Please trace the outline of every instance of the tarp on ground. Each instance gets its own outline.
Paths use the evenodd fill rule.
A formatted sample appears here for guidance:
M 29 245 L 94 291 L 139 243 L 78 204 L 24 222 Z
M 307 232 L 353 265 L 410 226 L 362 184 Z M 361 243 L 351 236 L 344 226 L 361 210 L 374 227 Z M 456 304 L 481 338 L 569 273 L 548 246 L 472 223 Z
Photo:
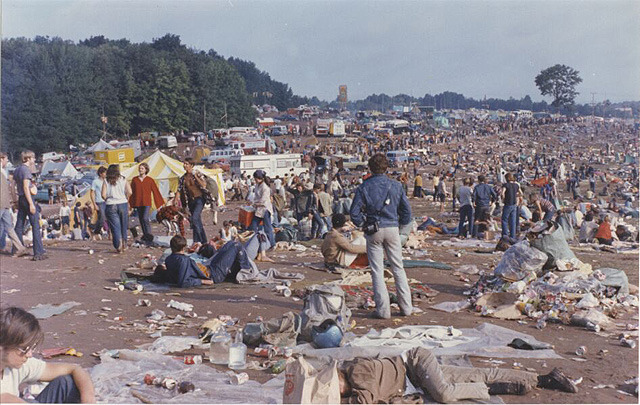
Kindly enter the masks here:
M 93 152 L 107 150 L 116 149 L 108 143 L 101 139 L 100 140 L 86 150 L 85 152 L 89 154 L 92 154 Z
M 45 161 L 42 167 L 41 174 L 43 176 L 50 175 L 62 177 L 66 177 L 75 178 L 79 173 L 72 164 L 68 161 L 55 162 L 49 160 Z
M 148 165 L 150 169 L 149 176 L 155 180 L 162 195 L 166 199 L 170 192 L 176 192 L 180 177 L 185 174 L 183 163 L 166 155 L 160 151 L 157 151 L 142 161 Z M 205 175 L 216 180 L 218 187 L 219 205 L 223 205 L 225 201 L 224 186 L 221 169 L 207 169 L 201 166 L 197 166 L 195 170 L 199 171 Z M 139 163 L 121 173 L 127 180 L 131 181 L 134 177 L 138 175 L 138 169 Z

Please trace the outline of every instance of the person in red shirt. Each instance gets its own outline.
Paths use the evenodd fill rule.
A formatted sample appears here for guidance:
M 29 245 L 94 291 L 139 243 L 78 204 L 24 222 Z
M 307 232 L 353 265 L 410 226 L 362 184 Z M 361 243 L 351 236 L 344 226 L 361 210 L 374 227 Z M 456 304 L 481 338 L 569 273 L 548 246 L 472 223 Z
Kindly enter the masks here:
M 139 176 L 135 177 L 131 183 L 132 194 L 129 199 L 130 206 L 136 210 L 143 233 L 142 241 L 149 243 L 153 241 L 153 237 L 150 224 L 149 216 L 151 208 L 153 202 L 156 208 L 161 208 L 164 204 L 164 200 L 160 192 L 154 179 L 148 176 L 150 170 L 148 164 L 143 162 L 139 164 L 138 168 L 139 172 Z
M 596 233 L 595 238 L 598 240 L 599 244 L 612 245 L 613 239 L 611 229 L 609 216 L 607 214 L 602 221 Z

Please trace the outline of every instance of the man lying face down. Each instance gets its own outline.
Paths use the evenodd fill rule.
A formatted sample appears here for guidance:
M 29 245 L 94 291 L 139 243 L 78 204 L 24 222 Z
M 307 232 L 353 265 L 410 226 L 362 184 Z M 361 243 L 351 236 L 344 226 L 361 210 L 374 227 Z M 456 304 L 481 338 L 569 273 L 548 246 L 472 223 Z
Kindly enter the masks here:
M 408 385 L 407 380 L 416 388 L 422 389 L 424 393 L 428 393 L 436 402 L 449 403 L 467 399 L 488 400 L 491 395 L 523 395 L 535 388 L 555 389 L 572 393 L 577 392 L 576 384 L 555 367 L 548 375 L 540 375 L 527 371 L 487 368 L 463 367 L 440 365 L 431 350 L 419 347 L 406 351 L 403 355 L 385 358 L 359 358 L 345 363 L 339 371 L 340 391 L 344 403 L 389 403 L 402 397 Z
M 202 264 L 186 254 L 185 249 L 187 245 L 186 238 L 176 234 L 170 241 L 171 254 L 166 258 L 164 266 L 158 266 L 154 273 L 153 282 L 174 284 L 180 287 L 190 287 L 220 283 L 224 281 L 235 281 L 236 276 L 240 269 L 251 269 L 251 263 L 244 248 L 241 243 L 234 241 L 228 242 L 217 251 L 209 244 L 205 245 L 199 250 L 199 254 L 206 259 Z

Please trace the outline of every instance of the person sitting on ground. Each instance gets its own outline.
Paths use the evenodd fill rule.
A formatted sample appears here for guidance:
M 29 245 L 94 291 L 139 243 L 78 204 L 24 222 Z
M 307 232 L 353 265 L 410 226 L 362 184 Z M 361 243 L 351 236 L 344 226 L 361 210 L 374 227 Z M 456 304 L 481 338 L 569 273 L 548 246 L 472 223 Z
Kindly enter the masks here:
M 596 233 L 598 229 L 598 224 L 594 221 L 594 217 L 592 213 L 588 212 L 585 216 L 580 228 L 579 235 L 579 243 L 590 243 L 594 241 Z
M 337 267 L 349 267 L 355 263 L 359 265 L 365 261 L 364 267 L 368 264 L 366 253 L 366 244 L 361 245 L 353 244 L 343 233 L 351 228 L 346 225 L 346 218 L 344 214 L 337 213 L 332 215 L 332 228 L 327 234 L 321 246 L 321 251 L 323 255 L 326 267 L 330 269 Z M 356 259 L 349 262 L 346 257 L 347 252 L 356 255 Z
M 617 225 L 616 230 L 616 234 L 618 238 L 619 241 L 634 241 L 634 239 L 633 235 L 625 225 L 619 224 L 621 225 Z
M 46 388 L 37 395 L 34 402 L 41 403 L 96 403 L 93 384 L 89 374 L 77 364 L 65 363 L 48 363 L 32 357 L 36 347 L 45 339 L 39 323 L 35 316 L 18 307 L 9 307 L 0 311 L 0 368 L 1 372 L 0 391 L 0 403 L 8 403 L 25 402 L 20 396 L 20 385 L 42 382 L 49 382 Z
M 401 356 L 385 358 L 359 358 L 345 363 L 339 371 L 340 392 L 346 403 L 389 403 L 393 400 L 401 399 L 407 389 L 407 377 L 413 388 L 418 388 L 429 394 L 436 402 L 449 403 L 467 399 L 489 400 L 491 395 L 524 395 L 535 387 L 560 390 L 571 393 L 577 392 L 577 386 L 556 367 L 549 374 L 541 375 L 527 371 L 492 368 L 483 368 L 448 366 L 440 365 L 430 350 L 419 347 L 407 351 Z
M 597 239 L 600 244 L 608 245 L 612 245 L 613 239 L 611 229 L 610 218 L 607 214 L 601 222 L 595 235 L 595 239 Z

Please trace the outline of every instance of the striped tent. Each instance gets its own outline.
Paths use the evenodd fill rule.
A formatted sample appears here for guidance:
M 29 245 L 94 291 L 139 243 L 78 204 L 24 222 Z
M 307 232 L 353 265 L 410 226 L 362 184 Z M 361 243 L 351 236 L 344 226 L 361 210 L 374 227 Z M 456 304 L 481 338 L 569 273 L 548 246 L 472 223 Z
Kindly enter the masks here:
M 163 197 L 167 198 L 170 192 L 176 192 L 180 177 L 184 175 L 185 171 L 181 162 L 168 156 L 160 151 L 157 151 L 145 159 L 141 162 L 147 163 L 150 169 L 149 176 L 155 180 Z M 196 166 L 195 170 L 202 172 L 205 175 L 214 179 L 218 183 L 219 199 L 219 205 L 225 204 L 224 185 L 222 175 L 222 170 L 216 169 L 209 170 L 202 167 Z M 139 163 L 122 172 L 123 176 L 130 181 L 138 174 L 138 169 Z

